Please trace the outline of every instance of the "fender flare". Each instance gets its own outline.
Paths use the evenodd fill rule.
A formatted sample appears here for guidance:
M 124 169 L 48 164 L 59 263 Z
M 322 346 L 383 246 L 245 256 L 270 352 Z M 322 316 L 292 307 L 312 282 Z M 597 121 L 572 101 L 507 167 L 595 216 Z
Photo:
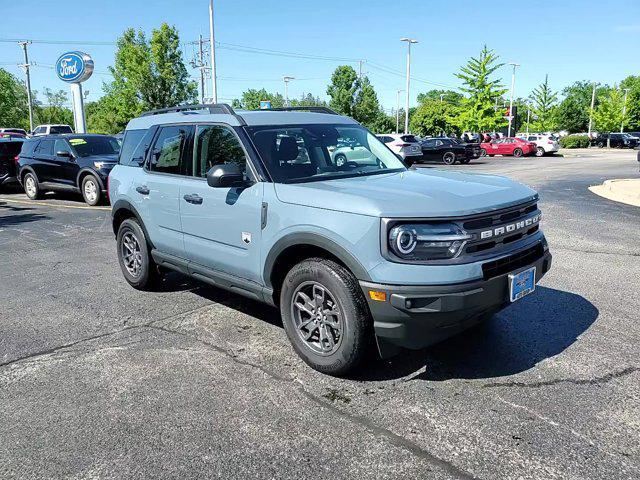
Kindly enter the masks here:
M 115 237 L 118 233 L 115 223 L 115 219 L 119 212 L 124 210 L 130 213 L 136 220 L 139 224 L 145 235 L 147 241 L 151 248 L 155 248 L 144 223 L 142 220 L 140 215 L 134 206 L 130 202 L 126 200 L 120 199 L 112 206 L 111 214 L 112 218 L 112 227 Z
M 82 187 L 80 180 L 85 174 L 90 174 L 98 180 L 100 188 L 103 191 L 107 190 L 103 181 L 100 177 L 100 175 L 90 168 L 84 166 L 78 173 L 76 179 L 76 184 L 79 191 Z
M 278 240 L 272 247 L 266 257 L 263 269 L 263 278 L 265 283 L 268 288 L 273 288 L 271 281 L 271 275 L 277 260 L 281 253 L 290 247 L 298 245 L 309 245 L 321 248 L 329 252 L 341 261 L 355 276 L 358 280 L 371 281 L 370 277 L 366 269 L 354 255 L 335 241 L 319 233 L 302 232 L 288 234 Z
M 17 173 L 17 177 L 20 184 L 22 185 L 23 181 L 22 180 L 24 176 L 27 172 L 33 174 L 37 181 L 39 185 L 40 183 L 38 176 L 34 170 L 33 169 L 33 168 L 27 165 L 28 166 L 23 166 Z

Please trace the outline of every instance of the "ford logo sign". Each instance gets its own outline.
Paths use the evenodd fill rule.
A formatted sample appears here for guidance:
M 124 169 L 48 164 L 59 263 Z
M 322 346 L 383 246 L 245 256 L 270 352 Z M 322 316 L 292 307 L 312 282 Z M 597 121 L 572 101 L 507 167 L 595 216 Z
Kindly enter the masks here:
M 72 51 L 64 54 L 59 57 L 55 65 L 56 73 L 61 80 L 71 83 L 79 83 L 88 79 L 92 74 L 94 66 L 92 58 L 86 53 L 78 51 Z

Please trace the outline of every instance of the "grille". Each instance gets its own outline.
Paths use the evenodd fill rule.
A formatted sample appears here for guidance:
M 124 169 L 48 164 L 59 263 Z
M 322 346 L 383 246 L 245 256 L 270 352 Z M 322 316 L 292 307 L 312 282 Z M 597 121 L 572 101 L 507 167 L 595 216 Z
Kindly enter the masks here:
M 482 265 L 483 274 L 485 281 L 508 273 L 531 264 L 540 259 L 545 253 L 541 242 L 536 245 L 498 260 L 488 262 Z

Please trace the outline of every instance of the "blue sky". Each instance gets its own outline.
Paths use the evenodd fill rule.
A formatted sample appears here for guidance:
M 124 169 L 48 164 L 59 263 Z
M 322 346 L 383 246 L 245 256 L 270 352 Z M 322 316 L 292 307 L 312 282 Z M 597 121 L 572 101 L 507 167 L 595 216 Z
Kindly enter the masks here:
M 500 55 L 503 62 L 514 61 L 520 64 L 516 81 L 516 96 L 527 96 L 548 72 L 552 88 L 559 90 L 575 80 L 590 80 L 612 84 L 631 74 L 640 75 L 640 0 L 611 0 L 605 3 L 593 0 L 507 2 L 499 1 L 486 2 L 438 0 L 428 1 L 270 0 L 215 0 L 216 40 L 222 43 L 335 58 L 330 60 L 298 58 L 218 48 L 218 100 L 229 102 L 250 87 L 283 92 L 282 75 L 297 77 L 289 86 L 290 97 L 296 97 L 307 91 L 326 98 L 326 87 L 332 71 L 347 58 L 356 69 L 358 59 L 366 60 L 363 69 L 375 86 L 381 101 L 387 109 L 395 107 L 397 89 L 404 88 L 405 44 L 398 40 L 406 35 L 421 41 L 412 48 L 412 75 L 421 80 L 412 82 L 412 104 L 419 92 L 439 87 L 428 82 L 455 87 L 460 84 L 453 75 L 469 57 L 477 54 L 485 43 Z M 196 49 L 187 43 L 196 40 L 199 34 L 208 35 L 208 0 L 186 0 L 36 1 L 26 11 L 24 2 L 3 0 L 0 39 L 28 38 L 33 40 L 114 42 L 127 26 L 149 32 L 163 21 L 176 26 L 180 33 L 186 60 L 190 60 Z M 30 47 L 31 60 L 41 65 L 32 68 L 32 85 L 35 90 L 67 88 L 46 65 L 52 65 L 60 54 L 71 49 L 83 50 L 94 56 L 96 72 L 85 84 L 90 99 L 97 99 L 102 93 L 102 81 L 108 80 L 107 67 L 113 62 L 114 45 L 54 44 L 33 43 Z M 23 78 L 22 72 L 15 64 L 22 61 L 22 52 L 17 44 L 4 42 L 0 44 L 0 66 Z M 510 84 L 510 71 L 505 66 L 501 71 L 505 85 Z M 195 79 L 197 70 L 188 69 Z

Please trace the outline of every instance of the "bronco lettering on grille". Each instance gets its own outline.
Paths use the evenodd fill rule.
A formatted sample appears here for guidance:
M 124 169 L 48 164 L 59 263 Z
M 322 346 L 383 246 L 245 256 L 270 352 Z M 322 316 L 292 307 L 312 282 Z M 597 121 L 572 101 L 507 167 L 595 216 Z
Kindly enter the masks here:
M 539 223 L 541 219 L 541 214 L 538 214 L 529 218 L 513 223 L 500 226 L 493 229 L 488 230 L 480 232 L 480 239 L 485 239 L 499 236 L 518 231 L 525 228 L 531 227 Z

